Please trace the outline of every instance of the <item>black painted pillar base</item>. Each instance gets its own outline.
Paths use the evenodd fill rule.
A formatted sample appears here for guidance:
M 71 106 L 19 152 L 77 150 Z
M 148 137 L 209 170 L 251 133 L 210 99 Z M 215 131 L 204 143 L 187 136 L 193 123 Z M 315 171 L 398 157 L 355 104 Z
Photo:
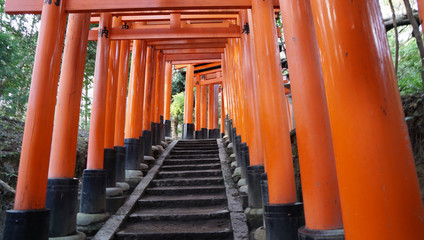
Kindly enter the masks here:
M 263 173 L 262 175 L 261 173 L 261 191 L 262 201 L 263 205 L 268 204 L 269 204 L 269 195 L 268 186 L 267 173 Z
M 4 222 L 4 226 L 3 230 L 2 239 L 7 240 L 45 240 L 49 238 L 49 228 L 50 210 L 46 209 L 40 209 L 36 210 L 10 210 L 6 211 L 6 216 Z
M 184 140 L 189 139 L 194 139 L 194 124 L 190 123 L 187 123 L 183 124 L 183 138 Z
M 144 147 L 143 145 L 144 151 L 144 155 L 148 156 L 152 156 L 152 135 L 151 131 L 145 130 L 141 133 L 143 133 L 142 138 L 143 136 L 143 141 Z
M 208 129 L 208 139 L 216 139 L 215 133 L 215 129 Z
M 250 161 L 249 148 L 246 143 L 242 143 L 239 145 L 240 151 L 239 149 L 241 158 L 240 162 L 241 172 L 241 177 L 247 180 L 247 168 L 250 164 Z
M 106 213 L 106 171 L 102 169 L 87 169 L 83 171 L 82 182 L 81 195 L 80 208 L 79 210 L 81 213 L 92 214 Z
M 222 139 L 223 138 L 224 138 L 226 134 L 227 133 L 222 133 L 220 134 Z
M 219 129 L 214 129 L 214 134 L 215 138 L 218 138 L 216 139 L 221 138 L 220 129 L 218 128 Z
M 116 187 L 116 154 L 114 149 L 111 149 L 107 148 L 105 149 L 104 150 L 104 168 L 106 171 L 106 187 Z
M 156 125 L 157 127 L 156 123 L 152 122 L 151 125 L 151 144 L 152 146 L 154 145 L 158 145 L 156 144 L 157 142 L 157 132 Z
M 46 203 L 46 209 L 50 209 L 50 226 L 49 237 L 63 237 L 71 235 L 76 232 L 76 226 L 78 207 L 78 186 L 79 182 L 78 179 L 72 178 L 49 178 L 47 186 Z
M 203 131 L 195 131 L 195 139 L 203 139 L 202 132 Z
M 153 144 L 156 145 L 160 145 L 161 143 L 160 127 L 160 123 L 154 123 L 155 125 L 156 135 L 155 133 L 155 137 L 154 141 L 155 140 Z
M 231 143 L 232 142 L 234 141 L 233 135 L 234 137 L 234 135 L 233 131 L 237 129 L 235 128 L 233 128 L 232 120 L 230 118 L 229 123 L 229 131 L 228 129 L 229 133 L 229 137 Z
M 241 161 L 240 152 L 240 147 L 241 141 L 240 136 L 238 136 L 237 137 L 236 132 L 234 129 L 233 134 L 233 153 L 235 153 L 236 160 L 238 164 L 239 167 L 240 165 L 240 159 Z
M 303 207 L 303 203 L 299 202 L 288 204 L 266 204 L 264 207 L 264 217 L 266 225 L 266 240 L 298 240 L 298 229 L 305 224 Z
M 206 128 L 202 128 L 201 131 L 202 135 L 202 139 L 207 139 L 208 137 L 208 129 Z
M 248 166 L 247 169 L 247 179 L 246 179 L 248 186 L 248 199 L 249 207 L 252 208 L 262 208 L 263 206 L 262 202 L 261 185 L 261 176 L 264 172 L 264 165 L 256 165 L 252 166 Z
M 131 139 L 126 139 L 124 140 L 124 144 L 126 149 L 126 153 L 125 170 L 138 170 L 140 169 L 140 165 L 139 156 L 141 150 L 140 149 L 141 147 L 139 139 L 133 138 L 129 138 Z
M 139 139 L 139 148 L 138 163 L 144 163 L 144 140 L 142 136 L 140 136 Z
M 164 120 L 163 116 L 160 116 L 160 122 L 159 126 L 160 132 L 160 141 L 165 141 L 165 127 Z
M 125 175 L 126 157 L 126 147 L 119 146 L 115 146 L 114 149 L 115 149 L 116 157 L 116 182 L 125 182 Z
M 344 233 L 344 229 L 324 230 L 315 230 L 307 229 L 304 225 L 304 227 L 299 228 L 298 232 L 299 240 L 344 240 L 345 238 Z
M 165 129 L 165 137 L 171 137 L 171 122 L 170 120 L 166 120 L 164 121 Z

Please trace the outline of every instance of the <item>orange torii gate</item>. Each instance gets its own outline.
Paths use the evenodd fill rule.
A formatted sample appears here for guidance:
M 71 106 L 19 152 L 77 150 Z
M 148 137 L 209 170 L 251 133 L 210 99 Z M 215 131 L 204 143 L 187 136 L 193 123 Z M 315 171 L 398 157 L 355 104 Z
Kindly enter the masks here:
M 73 178 L 79 106 L 84 66 L 79 59 L 85 55 L 87 40 L 98 40 L 87 168 L 84 172 L 79 217 L 95 216 L 97 221 L 107 217 L 105 200 L 118 181 L 141 178 L 140 163 L 145 155 L 164 138 L 163 120 L 169 121 L 169 112 L 172 65 L 188 64 L 187 71 L 184 130 L 186 138 L 193 138 L 193 80 L 197 63 L 220 63 L 223 76 L 204 79 L 198 83 L 201 101 L 196 111 L 200 110 L 200 132 L 206 128 L 206 86 L 209 86 L 209 135 L 218 128 L 218 83 L 223 85 L 221 117 L 227 112 L 227 129 L 249 188 L 249 207 L 261 208 L 259 188 L 260 173 L 266 172 L 270 199 L 264 199 L 265 220 L 268 239 L 297 239 L 298 231 L 300 239 L 318 239 L 323 235 L 338 239 L 363 239 L 413 239 L 424 238 L 424 210 L 420 197 L 410 144 L 402 111 L 387 42 L 382 24 L 374 19 L 381 14 L 377 1 L 358 0 L 354 3 L 331 0 L 325 2 L 309 1 L 277 0 L 147 1 L 129 0 L 124 3 L 116 1 L 75 0 L 59 1 L 6 0 L 5 11 L 11 14 L 42 14 L 22 149 L 14 210 L 8 211 L 3 235 L 5 239 L 44 239 L 75 234 L 78 182 Z M 284 17 L 288 59 L 291 63 L 292 90 L 300 156 L 305 210 L 296 197 L 288 124 L 287 106 L 276 41 L 275 8 L 279 6 Z M 67 13 L 69 17 L 61 71 L 60 67 Z M 138 23 L 145 21 L 165 21 L 166 27 Z M 131 49 L 132 55 L 129 87 L 127 91 L 128 62 Z M 88 30 L 89 21 L 99 23 L 99 29 Z M 56 112 L 57 84 L 60 76 L 61 82 Z M 183 21 L 202 21 L 197 28 Z M 228 23 L 207 22 L 215 19 L 227 19 Z M 200 16 L 222 13 L 221 17 Z M 128 90 L 128 104 L 124 100 Z M 122 164 L 126 152 L 125 169 Z

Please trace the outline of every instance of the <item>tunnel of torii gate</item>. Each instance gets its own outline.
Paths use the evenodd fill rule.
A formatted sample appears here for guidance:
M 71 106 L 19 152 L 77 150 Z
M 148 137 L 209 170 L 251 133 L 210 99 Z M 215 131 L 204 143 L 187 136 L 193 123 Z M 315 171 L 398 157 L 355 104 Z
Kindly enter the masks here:
M 424 212 L 412 152 L 379 5 L 377 0 L 338 1 L 278 0 L 143 1 L 49 0 L 6 0 L 5 11 L 10 14 L 42 14 L 24 133 L 14 209 L 7 212 L 3 234 L 3 239 L 47 239 L 51 237 L 72 237 L 76 232 L 77 216 L 107 217 L 105 197 L 112 192 L 121 191 L 141 178 L 141 163 L 152 154 L 152 149 L 171 135 L 170 113 L 172 75 L 173 69 L 186 68 L 183 139 L 228 138 L 232 145 L 239 165 L 249 188 L 248 203 L 251 208 L 263 208 L 267 239 L 424 239 Z M 74 178 L 77 135 L 87 41 L 97 41 L 93 99 L 91 113 L 87 165 L 82 177 L 81 193 L 78 207 L 78 179 Z M 283 78 L 278 46 L 275 18 L 279 12 L 282 16 L 290 74 L 290 86 Z M 296 127 L 302 185 L 303 203 L 297 199 L 289 130 Z M 268 184 L 266 193 L 261 194 L 261 184 Z M 89 29 L 91 23 L 98 23 L 98 27 Z

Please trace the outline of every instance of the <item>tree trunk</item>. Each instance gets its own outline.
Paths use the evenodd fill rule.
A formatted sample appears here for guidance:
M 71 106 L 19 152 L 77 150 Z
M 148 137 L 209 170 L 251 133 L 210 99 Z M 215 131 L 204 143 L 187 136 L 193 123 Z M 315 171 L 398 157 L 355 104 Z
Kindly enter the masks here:
M 416 41 L 420 56 L 422 65 L 421 72 L 421 76 L 423 84 L 424 86 L 424 47 L 421 32 L 420 32 L 418 24 L 415 18 L 414 17 L 413 13 L 409 0 L 404 0 L 405 7 L 407 12 L 408 18 L 413 28 L 413 34 L 416 40 Z
M 177 139 L 178 135 L 178 118 L 176 117 L 174 117 L 172 121 L 172 126 L 173 132 L 172 130 L 172 135 L 174 139 Z
M 399 53 L 399 43 L 398 32 L 396 19 L 396 15 L 392 0 L 389 0 L 389 4 L 392 12 L 393 25 L 395 33 L 396 48 L 395 53 L 395 68 L 396 78 L 397 76 L 398 71 Z

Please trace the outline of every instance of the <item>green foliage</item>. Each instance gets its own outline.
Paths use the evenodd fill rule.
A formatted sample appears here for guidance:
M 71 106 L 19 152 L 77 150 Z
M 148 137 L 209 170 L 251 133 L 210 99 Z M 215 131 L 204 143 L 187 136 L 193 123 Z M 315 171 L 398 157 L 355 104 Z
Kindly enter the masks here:
M 419 54 L 415 39 L 411 36 L 404 38 L 400 38 L 399 43 L 399 63 L 397 76 L 400 93 L 403 95 L 416 93 L 422 91 L 423 85 L 421 78 L 420 72 L 421 68 L 421 63 Z M 388 32 L 388 38 L 391 50 L 394 63 L 395 53 L 395 35 L 393 30 Z M 411 27 L 407 27 L 401 28 L 400 32 L 403 31 L 407 31 L 411 32 Z
M 172 95 L 175 95 L 184 91 L 185 89 L 185 76 L 180 72 L 182 71 L 177 70 L 173 70 L 172 81 Z
M 82 96 L 81 106 L 80 113 L 80 127 L 85 129 L 89 129 L 89 121 L 91 113 L 92 96 L 90 96 L 91 90 L 93 88 L 94 74 L 96 51 L 97 42 L 95 41 L 88 42 L 85 68 L 84 77 Z
M 23 119 L 26 111 L 26 107 L 29 93 L 29 89 L 36 44 L 38 35 L 37 26 L 40 20 L 40 15 L 8 15 L 4 13 L 4 0 L 0 0 L 0 89 L 0 115 L 8 116 L 19 119 Z
M 181 92 L 177 94 L 172 96 L 172 100 L 171 107 L 170 111 L 172 116 L 178 118 L 180 123 L 182 121 L 182 119 L 184 112 L 184 104 L 185 92 Z M 180 120 L 181 117 L 181 121 Z

